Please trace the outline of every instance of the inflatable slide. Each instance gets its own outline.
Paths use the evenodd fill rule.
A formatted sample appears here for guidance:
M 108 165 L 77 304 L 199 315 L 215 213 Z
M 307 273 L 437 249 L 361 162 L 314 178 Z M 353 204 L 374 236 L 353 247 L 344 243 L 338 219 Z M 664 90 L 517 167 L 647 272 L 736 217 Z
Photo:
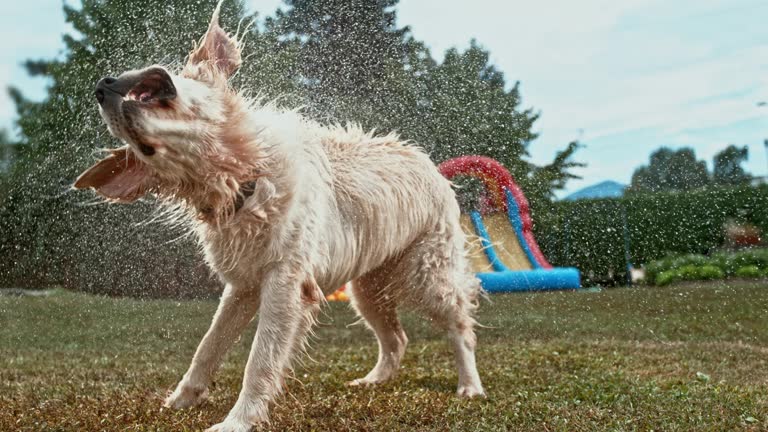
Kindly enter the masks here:
M 472 209 L 462 217 L 462 226 L 470 238 L 479 238 L 479 242 L 473 242 L 470 252 L 471 263 L 486 292 L 505 292 L 566 289 L 576 289 L 580 287 L 580 272 L 574 268 L 554 268 L 543 255 L 533 235 L 531 219 L 527 200 L 509 172 L 498 162 L 490 158 L 478 156 L 465 156 L 446 161 L 437 168 L 448 179 L 461 176 L 468 176 L 480 180 L 484 187 L 484 194 L 478 209 Z

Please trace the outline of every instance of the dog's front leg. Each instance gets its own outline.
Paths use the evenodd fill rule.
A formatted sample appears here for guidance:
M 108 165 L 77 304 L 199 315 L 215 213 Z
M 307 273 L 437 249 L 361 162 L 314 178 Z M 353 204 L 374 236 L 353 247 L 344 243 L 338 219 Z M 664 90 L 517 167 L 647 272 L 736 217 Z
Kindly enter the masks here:
M 189 369 L 174 391 L 165 401 L 165 406 L 176 409 L 183 409 L 197 405 L 205 400 L 208 395 L 208 386 L 224 355 L 229 349 L 255 315 L 259 302 L 259 290 L 239 288 L 228 283 L 223 293 L 216 313 L 209 329 L 197 349 Z
M 282 390 L 284 372 L 289 366 L 293 348 L 297 339 L 305 335 L 297 333 L 308 331 L 307 326 L 303 325 L 312 309 L 302 302 L 302 280 L 296 280 L 296 272 L 279 272 L 283 274 L 274 274 L 263 286 L 257 331 L 245 370 L 243 384 L 238 400 L 223 422 L 210 428 L 207 432 L 246 432 L 252 430 L 253 426 L 268 422 L 268 413 L 269 405 Z

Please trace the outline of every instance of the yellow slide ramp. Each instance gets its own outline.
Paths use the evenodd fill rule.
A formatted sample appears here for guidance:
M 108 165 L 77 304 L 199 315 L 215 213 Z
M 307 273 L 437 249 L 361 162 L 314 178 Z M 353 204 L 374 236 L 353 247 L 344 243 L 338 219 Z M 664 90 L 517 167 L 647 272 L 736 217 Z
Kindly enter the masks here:
M 483 217 L 483 223 L 498 257 L 509 270 L 531 270 L 532 266 L 521 246 L 512 226 L 504 213 L 494 213 Z M 461 215 L 461 224 L 470 241 L 468 249 L 471 267 L 476 272 L 487 272 L 494 271 L 484 251 L 479 237 L 475 230 L 469 215 Z

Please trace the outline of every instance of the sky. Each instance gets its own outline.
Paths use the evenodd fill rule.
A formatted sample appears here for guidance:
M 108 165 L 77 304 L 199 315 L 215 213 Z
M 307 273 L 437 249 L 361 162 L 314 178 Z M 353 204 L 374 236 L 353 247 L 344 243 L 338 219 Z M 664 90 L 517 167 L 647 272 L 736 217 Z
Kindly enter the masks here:
M 768 106 L 757 106 L 768 98 L 768 0 L 545 0 L 400 0 L 397 23 L 409 26 L 415 38 L 426 42 L 438 60 L 449 47 L 466 48 L 472 38 L 490 51 L 493 63 L 504 73 L 509 84 L 520 81 L 523 105 L 542 114 L 535 127 L 540 137 L 530 145 L 531 161 L 544 165 L 571 140 L 578 139 L 584 146 L 575 157 L 589 166 L 576 171 L 584 179 L 570 182 L 560 196 L 608 179 L 628 184 L 635 168 L 647 162 L 651 152 L 662 146 L 695 148 L 698 157 L 711 163 L 713 155 L 729 144 L 749 146 L 750 158 L 747 167 L 754 175 L 768 175 L 768 156 L 762 141 L 768 138 Z M 16 86 L 32 99 L 45 97 L 45 80 L 28 77 L 21 64 L 26 58 L 51 58 L 62 50 L 61 34 L 69 29 L 64 20 L 60 0 L 26 0 L 22 2 L 3 1 L 0 10 L 0 87 Z M 0 96 L 0 127 L 12 128 L 15 110 L 5 91 Z M 252 11 L 270 15 L 281 5 L 281 0 L 245 0 Z

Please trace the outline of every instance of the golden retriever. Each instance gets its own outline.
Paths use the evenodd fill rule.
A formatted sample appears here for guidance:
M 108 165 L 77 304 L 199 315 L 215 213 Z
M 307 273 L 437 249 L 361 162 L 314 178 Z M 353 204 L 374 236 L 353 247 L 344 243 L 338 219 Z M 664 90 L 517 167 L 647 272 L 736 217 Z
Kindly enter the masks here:
M 164 405 L 171 408 L 189 408 L 208 398 L 208 386 L 225 353 L 258 312 L 259 320 L 238 400 L 224 421 L 208 431 L 247 431 L 268 420 L 269 405 L 282 390 L 284 373 L 290 371 L 292 358 L 301 351 L 325 295 L 349 280 L 353 307 L 375 333 L 379 346 L 378 362 L 368 374 L 349 385 L 377 384 L 396 375 L 408 341 L 397 315 L 398 306 L 409 306 L 424 313 L 450 335 L 459 373 L 458 394 L 466 398 L 485 394 L 475 365 L 474 313 L 481 288 L 468 263 L 458 204 L 451 186 L 423 151 L 391 134 L 380 137 L 354 126 L 323 126 L 296 112 L 246 97 L 231 88 L 228 80 L 241 64 L 240 41 L 219 27 L 219 3 L 207 31 L 178 75 L 159 65 L 100 80 L 95 93 L 102 116 L 111 134 L 127 143 L 87 170 L 75 182 L 75 189 L 91 188 L 111 202 L 131 202 L 151 193 L 162 202 L 176 205 L 191 222 L 208 263 L 226 285 L 213 321 L 194 356 L 190 367 Z

